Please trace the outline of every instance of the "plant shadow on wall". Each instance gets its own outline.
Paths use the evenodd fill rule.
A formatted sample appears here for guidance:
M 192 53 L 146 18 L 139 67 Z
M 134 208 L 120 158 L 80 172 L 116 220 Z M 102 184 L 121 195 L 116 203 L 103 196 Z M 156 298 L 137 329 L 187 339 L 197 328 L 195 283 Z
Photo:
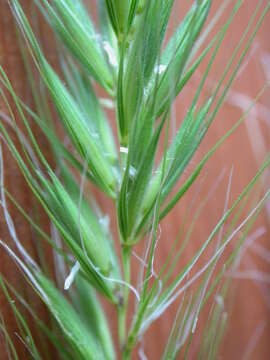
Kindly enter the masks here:
M 65 0 L 33 0 L 31 17 L 27 16 L 20 0 L 10 0 L 9 4 L 18 30 L 16 40 L 20 46 L 34 105 L 30 107 L 26 100 L 17 94 L 3 67 L 0 67 L 1 96 L 5 111 L 1 111 L 0 133 L 1 137 L 0 159 L 1 205 L 11 241 L 0 236 L 0 244 L 20 270 L 33 292 L 40 297 L 48 311 L 48 317 L 41 316 L 29 299 L 14 287 L 7 275 L 0 278 L 2 292 L 16 320 L 17 336 L 24 345 L 27 355 L 35 359 L 130 359 L 132 355 L 152 359 L 216 359 L 221 353 L 221 347 L 234 299 L 231 275 L 241 277 L 245 273 L 238 271 L 240 261 L 247 248 L 266 232 L 258 224 L 258 216 L 265 207 L 269 194 L 265 179 L 270 160 L 265 151 L 252 178 L 246 180 L 236 196 L 232 196 L 233 179 L 241 175 L 232 167 L 221 167 L 221 174 L 211 171 L 211 157 L 218 156 L 239 130 L 244 122 L 251 117 L 268 88 L 269 80 L 265 79 L 255 95 L 241 108 L 241 114 L 224 125 L 226 131 L 211 144 L 208 132 L 221 113 L 224 101 L 238 101 L 230 86 L 245 71 L 255 38 L 269 12 L 270 1 L 252 1 L 252 10 L 228 56 L 228 36 L 232 36 L 231 29 L 244 11 L 247 1 L 222 1 L 219 8 L 209 0 L 198 0 L 189 5 L 180 22 L 175 15 L 179 4 L 171 0 L 141 1 L 99 0 L 91 9 L 95 16 L 79 1 Z M 35 209 L 30 215 L 5 182 L 5 159 L 8 148 L 26 182 L 35 202 Z M 36 256 L 31 255 L 25 246 L 9 210 L 14 207 L 32 231 Z M 2 311 L 0 327 L 9 359 L 22 359 L 17 343 L 8 328 Z M 57 65 L 53 67 L 39 35 L 37 20 L 39 16 L 48 28 Z M 149 340 L 156 323 L 161 324 L 166 333 L 157 349 Z M 39 139 L 45 137 L 50 147 L 51 162 Z M 177 233 L 165 230 L 171 225 L 170 219 L 177 223 Z M 204 226 L 200 219 L 207 210 L 210 220 Z M 164 324 L 168 311 L 173 315 L 173 321 Z M 110 322 L 112 310 L 115 310 L 116 324 Z M 178 95 L 182 109 L 178 111 L 175 100 Z M 218 190 L 223 196 L 217 204 L 215 197 Z M 44 227 L 44 216 L 49 224 L 49 230 Z M 257 245 L 257 253 L 263 250 Z

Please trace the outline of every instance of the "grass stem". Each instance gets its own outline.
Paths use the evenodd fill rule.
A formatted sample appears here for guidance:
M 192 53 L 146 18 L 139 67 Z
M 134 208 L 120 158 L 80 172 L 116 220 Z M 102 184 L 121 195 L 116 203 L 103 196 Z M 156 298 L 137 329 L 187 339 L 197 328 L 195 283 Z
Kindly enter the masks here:
M 129 291 L 129 287 L 128 286 L 124 286 L 123 293 L 123 300 L 118 309 L 118 325 L 119 341 L 121 349 L 124 352 L 125 347 L 126 343 L 127 332 L 126 325 L 127 320 L 126 318 L 128 306 Z M 124 280 L 128 285 L 130 282 L 130 257 L 131 251 L 130 247 L 123 247 L 122 251 L 123 269 L 124 276 Z

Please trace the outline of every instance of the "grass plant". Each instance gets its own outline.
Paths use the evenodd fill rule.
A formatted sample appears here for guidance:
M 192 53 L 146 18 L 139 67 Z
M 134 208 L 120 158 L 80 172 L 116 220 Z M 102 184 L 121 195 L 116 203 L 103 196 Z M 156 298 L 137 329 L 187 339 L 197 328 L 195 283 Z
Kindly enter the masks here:
M 203 94 L 211 70 L 224 46 L 224 40 L 233 22 L 245 5 L 245 0 L 222 1 L 221 8 L 212 14 L 212 0 L 190 0 L 190 8 L 170 36 L 167 30 L 176 0 L 97 0 L 97 22 L 81 0 L 33 0 L 33 4 L 55 38 L 59 66 L 56 70 L 50 63 L 34 28 L 26 15 L 21 0 L 9 0 L 18 31 L 18 37 L 35 106 L 31 108 L 16 93 L 4 70 L 0 67 L 0 94 L 8 112 L 1 113 L 0 134 L 1 206 L 12 239 L 19 253 L 14 252 L 3 238 L 0 243 L 20 269 L 51 314 L 51 323 L 44 323 L 16 289 L 4 277 L 0 277 L 0 285 L 17 321 L 20 336 L 33 359 L 50 359 L 39 347 L 21 310 L 12 301 L 15 297 L 36 324 L 40 337 L 50 342 L 59 358 L 66 360 L 129 359 L 151 324 L 161 317 L 174 303 L 178 304 L 175 320 L 161 359 L 188 358 L 198 320 L 204 307 L 216 298 L 202 336 L 197 359 L 216 359 L 227 320 L 223 306 L 231 281 L 223 275 L 234 266 L 244 242 L 270 194 L 267 189 L 252 207 L 248 204 L 254 189 L 270 163 L 269 157 L 231 205 L 227 200 L 223 214 L 201 246 L 176 275 L 175 267 L 190 241 L 190 235 L 196 225 L 196 216 L 185 239 L 179 235 L 158 271 L 154 270 L 155 251 L 159 240 L 159 224 L 173 209 L 187 192 L 195 192 L 197 178 L 216 151 L 241 124 L 268 86 L 268 81 L 232 128 L 212 146 L 183 181 L 183 175 L 220 110 L 270 7 L 270 2 L 258 0 L 237 45 L 206 99 Z M 27 213 L 5 186 L 4 173 L 3 144 L 12 154 L 38 204 L 44 211 L 51 225 L 51 233 L 45 232 L 40 224 Z M 37 234 L 50 246 L 56 260 L 54 271 L 48 271 L 42 250 L 39 259 L 33 259 L 23 247 L 8 209 L 8 202 L 12 202 Z M 202 75 L 181 124 L 172 135 L 175 99 L 185 90 L 194 74 L 203 65 Z M 113 203 L 118 235 L 116 239 L 110 227 L 110 218 L 102 212 L 97 195 L 99 191 Z M 101 297 L 116 309 L 118 321 L 118 341 L 115 345 Z M 29 123 L 34 123 L 47 139 L 55 164 L 46 159 Z M 1 315 L 0 331 L 4 334 L 10 359 L 20 359 Z M 145 247 L 139 271 L 131 266 L 131 258 L 137 245 L 143 242 Z M 223 256 L 228 244 L 241 232 L 230 256 Z M 214 251 L 207 261 L 200 262 L 213 244 Z M 224 22 L 220 16 L 225 8 L 231 9 Z M 57 130 L 59 124 L 67 139 L 66 144 Z M 135 299 L 135 307 L 131 309 L 131 297 Z M 108 119 L 108 107 L 114 120 Z M 130 281 L 137 275 L 137 285 Z M 129 312 L 132 316 L 130 322 L 126 319 Z M 229 222 L 230 226 L 224 230 L 224 224 Z M 17 138 L 16 144 L 11 130 Z

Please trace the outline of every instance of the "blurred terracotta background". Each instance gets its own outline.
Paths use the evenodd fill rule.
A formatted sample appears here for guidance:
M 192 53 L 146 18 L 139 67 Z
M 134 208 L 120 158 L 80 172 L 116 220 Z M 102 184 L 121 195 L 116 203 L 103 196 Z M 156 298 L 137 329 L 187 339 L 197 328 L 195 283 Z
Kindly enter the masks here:
M 197 181 L 194 188 L 199 193 L 196 202 L 190 213 L 190 217 L 194 216 L 196 209 L 209 195 L 209 189 L 213 189 L 211 196 L 201 212 L 196 224 L 189 247 L 184 259 L 179 264 L 179 268 L 207 237 L 218 220 L 222 216 L 229 179 L 229 174 L 232 173 L 232 182 L 230 192 L 230 204 L 234 200 L 255 173 L 269 151 L 270 129 L 270 91 L 267 90 L 241 126 L 216 153 Z M 270 243 L 269 239 L 270 209 L 266 208 L 250 233 L 261 232 L 262 234 L 256 242 L 256 247 L 248 249 L 241 261 L 240 272 L 233 281 L 230 293 L 233 304 L 226 334 L 219 359 L 233 359 L 266 360 L 270 359 Z M 268 14 L 262 27 L 257 36 L 247 59 L 226 101 L 188 170 L 189 171 L 216 141 L 234 124 L 249 105 L 251 100 L 259 91 L 270 77 L 270 14 Z M 4 68 L 17 93 L 25 98 L 31 106 L 33 104 L 16 38 L 13 18 L 6 0 L 0 0 L 0 63 Z M 206 97 L 215 80 L 218 79 L 226 64 L 259 0 L 246 0 L 241 10 L 233 23 L 229 34 L 226 38 L 226 45 L 218 58 L 205 93 Z M 166 221 L 161 223 L 161 235 L 155 259 L 156 267 L 160 266 L 178 232 L 181 221 L 192 199 L 192 194 L 187 194 Z M 4 147 L 5 181 L 13 195 L 30 215 L 33 211 L 34 203 L 27 186 L 9 152 Z M 144 342 L 144 350 L 149 360 L 160 358 L 175 312 L 173 307 L 151 329 Z M 28 299 L 32 298 L 32 293 L 26 286 L 18 269 L 4 251 L 0 248 L 0 270 Z M 4 297 L 0 291 L 0 311 L 4 316 L 6 324 L 19 350 L 20 359 L 30 359 L 24 346 L 16 336 L 16 324 Z M 33 254 L 33 244 L 36 240 L 34 234 L 21 216 L 11 206 L 11 211 L 19 237 L 29 252 Z M 188 87 L 179 98 L 175 110 L 177 123 L 181 122 L 190 102 L 190 97 L 201 75 L 198 71 Z M 50 60 L 57 68 L 57 58 L 47 32 L 45 25 L 40 25 L 40 37 Z M 174 21 L 179 21 L 185 12 L 190 1 L 175 0 L 175 7 L 171 29 L 173 29 Z M 0 224 L 0 238 L 8 243 L 9 239 L 4 220 L 1 213 Z M 49 158 L 48 147 L 45 140 L 39 132 L 35 130 L 42 147 Z M 0 332 L 0 359 L 6 360 L 4 340 Z M 270 186 L 269 175 L 261 183 L 260 197 Z M 46 319 L 46 313 L 44 307 L 35 299 L 35 309 Z M 31 17 L 33 1 L 23 0 L 23 5 Z M 198 346 L 195 339 L 188 359 L 193 359 Z M 210 18 L 224 1 L 215 0 Z M 205 310 L 197 325 L 200 332 L 200 325 L 209 314 Z M 40 213 L 45 228 L 47 227 L 46 218 Z M 114 319 L 115 313 L 108 307 L 107 311 Z M 230 6 L 219 23 L 220 25 L 231 8 Z M 0 111 L 6 111 L 0 98 Z M 102 206 L 105 211 L 110 204 L 103 202 Z M 137 266 L 135 257 L 133 267 Z M 95 1 L 89 1 L 91 7 Z M 48 262 L 51 256 L 48 251 Z

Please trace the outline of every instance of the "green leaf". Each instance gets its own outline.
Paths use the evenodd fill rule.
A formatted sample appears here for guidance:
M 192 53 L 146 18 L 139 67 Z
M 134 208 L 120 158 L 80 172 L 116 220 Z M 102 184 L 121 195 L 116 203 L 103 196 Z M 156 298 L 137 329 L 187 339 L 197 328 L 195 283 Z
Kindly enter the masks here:
M 115 198 L 116 176 L 108 161 L 103 154 L 103 150 L 94 137 L 97 136 L 89 130 L 84 117 L 77 104 L 52 68 L 45 59 L 22 9 L 17 0 L 13 0 L 13 5 L 17 15 L 17 20 L 21 25 L 34 53 L 39 66 L 40 72 L 49 90 L 55 106 L 59 114 L 60 119 L 76 149 L 84 161 L 87 161 L 90 170 L 97 183 L 101 188 L 105 192 Z
M 77 359 L 86 360 L 90 360 L 105 359 L 100 343 L 92 335 L 69 302 L 65 298 L 45 276 L 36 271 L 35 276 L 42 291 L 43 292 L 39 294 L 52 314 L 63 332 L 64 337 Z
M 171 38 L 166 48 L 162 54 L 159 67 L 161 74 L 158 80 L 157 99 L 157 104 L 159 104 L 159 108 L 157 112 L 159 114 L 164 106 L 163 103 L 171 101 L 177 96 L 179 90 L 178 87 L 183 75 L 186 63 L 194 45 L 206 20 L 210 10 L 211 0 L 205 0 L 203 1 L 197 2 L 192 7 Z
M 51 6 L 47 0 L 35 0 L 41 8 L 41 1 L 49 14 L 46 18 L 54 30 L 75 58 L 84 65 L 84 66 L 94 78 L 101 85 L 111 94 L 113 87 L 113 81 L 112 74 L 109 67 L 106 62 L 104 54 L 100 45 L 100 39 L 88 14 L 79 0 L 75 2 L 71 0 L 53 0 L 52 5 Z
M 117 22 L 117 28 L 119 33 L 124 33 L 126 28 L 127 23 L 127 19 L 129 12 L 130 4 L 130 0 L 123 1 L 121 0 L 107 0 L 107 3 L 111 3 L 110 8 L 113 8 L 116 16 Z
M 118 88 L 118 117 L 121 139 L 124 144 L 128 144 L 128 135 L 131 128 L 132 124 L 141 112 L 142 108 L 142 104 L 147 94 L 147 86 L 157 64 L 171 9 L 172 1 L 160 0 L 146 3 L 142 14 L 140 14 L 135 27 L 134 36 L 127 50 L 123 50 L 127 44 L 127 39 L 123 40 L 121 57 L 122 69 L 120 64 Z
M 47 181 L 44 177 L 38 174 L 39 179 L 45 192 L 41 195 L 46 206 L 45 210 L 50 209 L 47 213 L 59 231 L 67 245 L 75 252 L 76 257 L 82 266 L 82 271 L 87 264 L 87 269 L 88 277 L 92 284 L 98 289 L 108 294 L 111 299 L 115 296 L 119 289 L 117 282 L 120 278 L 120 272 L 117 259 L 112 245 L 112 241 L 102 227 L 102 225 L 97 219 L 83 198 L 81 200 L 81 208 L 77 205 L 54 174 L 50 171 L 51 182 Z M 77 247 L 83 254 L 84 260 L 80 260 Z
M 76 169 L 83 175 L 84 173 L 87 178 L 96 185 L 98 185 L 95 179 L 91 173 L 88 169 L 85 170 L 83 165 L 75 157 L 71 152 L 67 150 L 62 141 L 58 138 L 53 129 L 47 125 L 45 121 L 40 118 L 26 105 L 19 99 L 17 98 L 20 103 L 25 110 L 31 117 L 40 128 L 50 143 L 53 151 L 56 157 L 59 166 L 63 166 L 62 165 L 63 158 L 67 160 L 70 165 Z
M 90 170 L 97 183 L 101 188 L 104 191 L 114 197 L 116 182 L 115 176 L 108 163 L 108 159 L 105 158 L 103 154 L 103 149 L 95 139 L 96 134 L 91 132 L 85 121 L 84 117 L 74 100 L 67 91 L 59 79 L 48 64 L 45 64 L 44 73 L 49 84 L 49 89 L 51 93 L 53 100 L 63 124 L 70 138 L 78 152 L 81 156 L 83 160 L 87 161 Z
M 116 34 L 120 33 L 119 32 L 119 30 L 118 17 L 116 11 L 114 0 L 105 0 L 106 2 L 107 10 L 111 23 L 112 26 Z
M 110 330 L 103 310 L 97 298 L 93 289 L 84 279 L 78 276 L 75 281 L 77 292 L 72 292 L 72 299 L 76 308 L 78 313 L 89 329 L 97 338 L 101 345 L 106 359 L 111 360 L 115 359 L 115 352 L 114 347 L 112 341 Z
M 127 27 L 127 31 L 129 32 L 134 20 L 135 16 L 136 16 L 136 12 L 139 6 L 140 0 L 130 0 L 130 8 L 128 16 Z
M 106 41 L 111 47 L 114 50 L 118 58 L 118 44 L 113 27 L 110 20 L 106 5 L 106 0 L 99 0 L 97 5 L 98 9 L 99 29 L 100 32 L 104 41 Z
M 182 173 L 197 149 L 205 133 L 205 129 L 203 126 L 203 122 L 211 104 L 211 100 L 208 100 L 196 114 L 194 108 L 189 111 L 177 133 L 170 147 L 164 156 L 164 160 L 160 164 L 155 175 L 152 179 L 149 186 L 149 191 L 144 201 L 144 206 L 143 206 L 145 215 L 148 216 L 149 210 L 153 208 L 158 193 L 159 193 L 161 184 L 162 184 L 161 201 L 163 202 Z M 162 178 L 165 174 L 165 179 Z M 163 166 L 164 166 L 164 170 L 162 171 Z
M 180 188 L 177 192 L 177 194 L 173 197 L 162 211 L 159 217 L 161 219 L 166 216 L 188 190 L 197 178 L 206 164 L 210 158 L 215 152 L 224 142 L 231 134 L 235 132 L 238 127 L 243 123 L 253 107 L 257 102 L 261 96 L 269 86 L 269 83 L 266 83 L 265 85 L 254 99 L 245 113 L 240 118 L 231 128 L 231 129 L 227 131 L 225 135 L 221 137 L 217 143 L 209 150 L 200 162 L 192 173 L 185 182 Z
M 149 181 L 151 177 L 155 158 L 156 151 L 162 128 L 166 118 L 164 115 L 163 120 L 157 128 L 149 138 L 145 127 L 142 128 L 138 135 L 134 140 L 135 144 L 131 142 L 128 156 L 127 167 L 121 188 L 119 200 L 119 206 L 118 208 L 119 214 L 118 218 L 121 219 L 121 223 L 119 224 L 122 234 L 123 241 L 127 243 L 130 242 L 136 242 L 137 240 L 135 235 L 138 225 L 141 220 L 141 211 L 145 194 L 149 186 Z M 139 145 L 135 141 L 144 143 L 142 147 L 140 143 Z M 145 124 L 147 128 L 147 123 L 145 123 Z
M 112 132 L 107 117 L 102 109 L 91 82 L 84 72 L 79 70 L 79 68 L 71 61 L 68 62 L 61 58 L 61 64 L 68 86 L 73 97 L 76 101 L 84 115 L 85 121 L 89 128 L 89 131 L 97 135 L 97 141 L 102 149 L 104 149 L 104 157 L 109 158 L 110 162 L 115 166 L 118 162 L 118 158 L 115 144 Z

